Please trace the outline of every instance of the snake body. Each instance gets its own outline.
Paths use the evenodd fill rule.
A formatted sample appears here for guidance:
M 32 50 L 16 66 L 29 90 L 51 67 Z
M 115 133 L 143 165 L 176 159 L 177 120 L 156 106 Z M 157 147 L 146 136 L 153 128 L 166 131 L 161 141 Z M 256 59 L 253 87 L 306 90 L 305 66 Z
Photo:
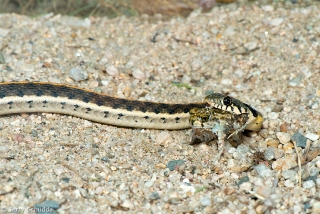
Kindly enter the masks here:
M 213 107 L 222 109 L 226 106 L 222 103 L 218 105 L 216 103 L 223 102 L 220 98 L 212 99 L 207 96 L 204 102 L 185 104 L 179 104 L 157 103 L 153 102 L 132 100 L 113 97 L 92 91 L 83 89 L 76 87 L 60 84 L 36 82 L 11 82 L 9 83 L 0 83 L 0 115 L 4 115 L 18 113 L 23 113 L 41 112 L 56 113 L 74 116 L 101 123 L 125 127 L 140 128 L 163 129 L 173 130 L 190 128 L 191 126 L 189 121 L 190 117 L 189 113 L 191 109 L 201 109 Z M 259 114 L 254 109 L 247 105 L 237 101 L 232 104 L 234 107 L 239 105 L 244 112 L 248 113 L 251 120 L 259 123 L 260 127 L 262 122 L 259 118 Z M 225 108 L 227 112 L 233 109 Z

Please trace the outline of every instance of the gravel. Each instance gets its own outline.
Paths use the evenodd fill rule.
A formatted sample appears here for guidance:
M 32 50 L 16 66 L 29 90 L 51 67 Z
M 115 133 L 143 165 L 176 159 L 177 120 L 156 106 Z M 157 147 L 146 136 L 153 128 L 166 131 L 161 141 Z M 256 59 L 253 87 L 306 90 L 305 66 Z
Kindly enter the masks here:
M 40 204 L 52 202 L 57 213 L 107 213 L 128 211 L 132 213 L 175 213 L 179 212 L 206 213 L 278 213 L 280 208 L 282 213 L 320 212 L 320 163 L 319 151 L 320 119 L 319 103 L 320 99 L 319 21 L 320 4 L 300 8 L 288 5 L 284 7 L 271 5 L 259 6 L 254 3 L 240 8 L 236 3 L 214 8 L 207 13 L 193 12 L 187 19 L 177 18 L 167 21 L 158 17 L 156 22 L 146 16 L 142 20 L 138 17 L 109 19 L 91 17 L 85 19 L 49 14 L 33 18 L 11 14 L 0 14 L 0 42 L 2 58 L 0 66 L 0 81 L 48 81 L 77 86 L 124 98 L 160 102 L 185 103 L 202 101 L 206 91 L 227 93 L 249 104 L 261 112 L 265 119 L 261 132 L 245 134 L 241 145 L 234 149 L 228 142 L 219 163 L 212 163 L 218 147 L 215 143 L 209 144 L 189 145 L 191 130 L 176 131 L 131 129 L 104 125 L 65 115 L 39 113 L 4 116 L 0 118 L 0 169 L 1 181 L 0 190 L 1 210 L 33 208 Z M 299 173 L 297 153 L 302 163 L 302 169 Z M 297 143 L 297 152 L 293 142 Z

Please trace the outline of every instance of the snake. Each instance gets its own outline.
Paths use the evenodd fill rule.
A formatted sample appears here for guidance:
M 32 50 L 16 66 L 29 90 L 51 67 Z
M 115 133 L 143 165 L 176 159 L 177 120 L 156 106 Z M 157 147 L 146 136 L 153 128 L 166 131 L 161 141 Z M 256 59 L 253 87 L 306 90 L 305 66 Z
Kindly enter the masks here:
M 257 131 L 262 127 L 263 118 L 260 113 L 250 106 L 235 98 L 218 93 L 214 93 L 205 97 L 204 102 L 182 104 L 164 103 L 134 100 L 114 97 L 90 90 L 84 89 L 78 87 L 61 84 L 45 82 L 4 82 L 0 84 L 0 115 L 6 115 L 22 113 L 35 113 L 39 112 L 69 115 L 104 124 L 122 127 L 137 128 L 155 129 L 174 130 L 191 128 L 190 111 L 194 109 L 216 108 L 226 112 L 238 115 L 243 113 L 248 114 L 248 119 L 245 129 L 252 131 Z

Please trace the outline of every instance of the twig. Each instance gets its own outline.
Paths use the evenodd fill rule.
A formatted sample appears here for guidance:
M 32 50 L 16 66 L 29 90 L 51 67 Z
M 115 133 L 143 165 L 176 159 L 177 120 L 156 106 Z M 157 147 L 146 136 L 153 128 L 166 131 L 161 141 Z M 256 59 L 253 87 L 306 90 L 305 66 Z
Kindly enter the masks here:
M 84 181 L 86 181 L 87 183 L 88 180 L 89 179 L 85 178 L 78 173 L 75 169 L 63 161 L 61 161 L 60 164 L 64 166 L 74 173 Z
M 301 177 L 301 170 L 302 172 L 301 167 L 301 161 L 300 156 L 298 152 L 298 147 L 297 149 L 296 141 L 293 141 L 294 147 L 295 145 L 295 150 L 297 154 L 298 159 L 298 163 L 299 169 L 298 173 L 299 187 L 301 187 L 301 183 L 302 183 L 301 179 L 302 175 Z
M 265 200 L 265 197 L 262 196 L 250 190 L 246 190 L 248 193 L 253 195 L 257 198 L 261 200 Z

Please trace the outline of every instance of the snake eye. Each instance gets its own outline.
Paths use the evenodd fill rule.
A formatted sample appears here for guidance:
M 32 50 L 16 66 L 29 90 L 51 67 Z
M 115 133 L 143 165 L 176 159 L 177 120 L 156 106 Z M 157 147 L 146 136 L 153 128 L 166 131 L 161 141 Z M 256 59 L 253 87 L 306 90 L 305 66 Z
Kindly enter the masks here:
M 230 97 L 228 96 L 226 96 L 223 100 L 224 105 L 229 106 L 232 104 L 232 101 Z

